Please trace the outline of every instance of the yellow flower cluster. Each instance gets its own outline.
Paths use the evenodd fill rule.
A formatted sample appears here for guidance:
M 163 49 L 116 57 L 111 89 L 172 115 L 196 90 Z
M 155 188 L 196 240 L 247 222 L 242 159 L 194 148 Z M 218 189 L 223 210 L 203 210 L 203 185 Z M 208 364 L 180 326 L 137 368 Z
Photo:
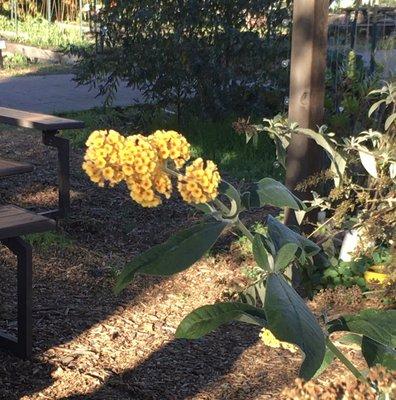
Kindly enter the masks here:
M 133 200 L 145 207 L 155 207 L 161 204 L 161 199 L 155 192 L 156 187 L 154 182 L 154 178 L 157 174 L 158 158 L 157 153 L 151 145 L 149 139 L 141 135 L 134 135 L 126 138 L 123 147 L 120 152 L 120 159 L 125 180 Z
M 214 200 L 218 194 L 218 189 L 221 179 L 216 165 L 211 161 L 206 161 L 206 168 L 203 159 L 199 158 L 186 168 L 185 176 L 179 176 L 178 189 L 184 201 L 197 204 L 204 203 Z
M 274 348 L 282 348 L 288 350 L 293 353 L 297 352 L 299 348 L 295 345 L 287 342 L 281 341 L 280 341 L 274 336 L 270 330 L 263 328 L 260 334 L 261 341 L 262 340 L 265 345 Z
M 125 138 L 115 131 L 111 130 L 109 131 L 94 131 L 88 139 L 87 144 L 88 148 L 84 158 L 83 169 L 88 175 L 92 181 L 103 187 L 105 182 L 109 182 L 110 186 L 114 186 L 122 181 L 123 177 L 120 155 L 120 151 L 123 147 Z
M 149 140 L 157 151 L 159 158 L 165 161 L 165 160 L 169 159 L 173 160 L 177 169 L 182 168 L 186 161 L 188 161 L 190 157 L 190 145 L 184 137 L 180 134 L 175 131 L 170 131 L 156 130 L 153 134 L 149 136 Z
M 111 129 L 110 131 L 95 131 L 91 134 L 86 143 L 88 147 L 84 159 L 83 168 L 92 181 L 103 187 L 107 181 L 112 186 L 125 180 L 133 200 L 145 207 L 155 207 L 162 203 L 160 195 L 170 198 L 172 191 L 172 182 L 168 172 L 179 176 L 178 188 L 184 200 L 190 203 L 203 203 L 216 199 L 220 178 L 216 165 L 211 161 L 207 161 L 205 166 L 204 161 L 199 158 L 186 168 L 186 173 L 183 177 L 180 173 L 168 170 L 167 161 L 172 160 L 176 168 L 180 169 L 190 159 L 190 145 L 184 137 L 175 131 L 157 131 L 147 137 L 140 135 L 124 137 Z

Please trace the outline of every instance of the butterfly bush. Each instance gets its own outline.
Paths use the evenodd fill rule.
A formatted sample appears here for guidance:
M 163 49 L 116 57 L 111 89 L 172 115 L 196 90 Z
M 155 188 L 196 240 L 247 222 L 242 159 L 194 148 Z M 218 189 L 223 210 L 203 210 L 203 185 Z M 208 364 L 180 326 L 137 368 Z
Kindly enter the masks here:
M 177 187 L 184 201 L 188 203 L 201 204 L 214 200 L 218 194 L 218 189 L 221 179 L 217 166 L 213 161 L 198 158 L 185 168 L 185 175 L 180 172 L 190 158 L 190 145 L 185 137 L 175 131 L 158 130 L 149 136 L 133 135 L 126 137 L 113 130 L 107 131 L 94 131 L 89 137 L 86 143 L 87 147 L 84 159 L 83 168 L 92 181 L 102 187 L 107 183 L 112 187 L 125 180 L 132 199 L 143 207 L 156 207 L 162 203 L 161 195 L 168 199 L 171 195 L 173 190 L 171 176 L 175 177 L 178 182 Z

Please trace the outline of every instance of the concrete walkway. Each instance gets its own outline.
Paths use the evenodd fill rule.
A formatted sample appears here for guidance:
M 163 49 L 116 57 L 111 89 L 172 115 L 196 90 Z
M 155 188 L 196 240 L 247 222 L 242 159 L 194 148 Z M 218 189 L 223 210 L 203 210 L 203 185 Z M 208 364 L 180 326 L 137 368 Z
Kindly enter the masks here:
M 63 74 L 61 75 L 28 76 L 5 78 L 0 78 L 0 106 L 20 109 L 30 111 L 46 113 L 57 113 L 61 112 L 86 110 L 103 105 L 103 98 L 97 96 L 97 91 L 93 90 L 89 90 L 89 86 L 78 86 L 72 80 L 73 74 Z M 137 90 L 132 89 L 123 85 L 118 88 L 113 106 L 125 106 L 134 104 L 143 100 L 141 93 Z

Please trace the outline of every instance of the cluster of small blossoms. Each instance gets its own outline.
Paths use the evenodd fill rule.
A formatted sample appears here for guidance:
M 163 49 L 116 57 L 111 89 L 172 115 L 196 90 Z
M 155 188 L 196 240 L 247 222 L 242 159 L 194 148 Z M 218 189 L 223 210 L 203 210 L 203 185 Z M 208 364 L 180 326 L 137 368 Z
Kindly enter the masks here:
M 120 159 L 120 151 L 123 147 L 125 139 L 124 137 L 115 131 L 112 130 L 108 131 L 94 131 L 90 136 L 86 144 L 88 147 L 84 158 L 83 169 L 88 175 L 92 181 L 103 187 L 106 181 L 110 186 L 114 186 L 122 181 L 124 176 L 122 172 L 122 163 Z
M 184 201 L 197 204 L 213 201 L 218 196 L 218 188 L 221 178 L 216 165 L 211 161 L 206 161 L 206 167 L 202 158 L 198 158 L 190 165 L 186 169 L 185 175 L 179 177 L 178 189 Z
M 132 199 L 144 207 L 155 207 L 162 203 L 161 195 L 170 198 L 172 191 L 172 183 L 167 164 L 168 160 L 172 160 L 176 168 L 180 170 L 190 157 L 190 145 L 184 137 L 175 131 L 157 131 L 147 137 L 140 135 L 125 137 L 114 131 L 96 131 L 91 134 L 86 143 L 88 147 L 82 167 L 93 181 L 102 187 L 107 182 L 112 186 L 124 180 L 130 192 Z M 211 161 L 207 161 L 205 166 L 203 159 L 197 159 L 191 165 L 187 167 L 185 175 L 174 172 L 179 175 L 178 188 L 184 200 L 190 203 L 203 203 L 216 199 L 220 178 L 216 165 Z
M 281 341 L 280 341 L 274 336 L 270 330 L 264 328 L 260 333 L 260 337 L 264 344 L 268 346 L 268 347 L 277 348 L 281 348 L 291 351 L 289 352 L 295 353 L 298 349 L 299 348 L 295 345 L 287 342 Z
M 131 198 L 138 203 L 145 207 L 155 207 L 161 204 L 161 199 L 155 192 L 156 189 L 154 179 L 158 164 L 158 158 L 157 153 L 152 147 L 148 138 L 141 135 L 135 135 L 125 138 L 124 145 L 120 153 L 120 158 L 125 181 L 130 192 Z
M 157 151 L 158 156 L 161 160 L 165 161 L 169 159 L 173 160 L 174 163 L 177 169 L 182 168 L 186 161 L 190 160 L 190 145 L 184 137 L 180 134 L 175 131 L 171 131 L 157 130 L 151 135 L 149 137 L 150 142 Z

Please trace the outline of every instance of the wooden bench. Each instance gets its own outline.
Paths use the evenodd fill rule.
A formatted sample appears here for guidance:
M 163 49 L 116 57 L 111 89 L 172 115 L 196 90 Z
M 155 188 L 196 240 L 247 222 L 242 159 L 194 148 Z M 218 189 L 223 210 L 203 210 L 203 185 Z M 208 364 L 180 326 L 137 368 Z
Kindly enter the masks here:
M 17 297 L 18 301 L 17 320 L 17 337 L 15 338 L 5 333 L 0 333 L 0 347 L 5 349 L 24 359 L 30 359 L 32 352 L 32 251 L 31 246 L 21 237 L 30 234 L 44 232 L 55 228 L 55 222 L 45 217 L 20 208 L 15 206 L 8 205 L 0 206 L 0 242 L 11 250 L 17 256 Z
M 58 136 L 60 130 L 84 128 L 83 122 L 41 114 L 0 107 L 0 123 L 21 127 L 41 130 L 44 145 L 56 148 L 58 153 L 58 170 L 59 206 L 57 210 L 49 211 L 40 215 L 11 205 L 0 205 L 0 243 L 6 246 L 16 255 L 18 265 L 17 269 L 18 325 L 18 330 L 16 339 L 6 334 L 0 334 L 0 347 L 12 352 L 23 358 L 30 358 L 32 353 L 32 247 L 21 237 L 30 234 L 43 232 L 55 228 L 55 221 L 46 217 L 61 218 L 67 215 L 70 205 L 69 140 Z M 0 178 L 33 171 L 32 165 L 21 162 L 0 159 Z
M 9 160 L 1 159 L 0 157 L 0 178 L 2 178 L 20 174 L 32 172 L 33 171 L 33 167 L 31 164 L 22 162 L 18 162 Z
M 42 138 L 44 145 L 56 148 L 58 152 L 58 175 L 59 197 L 59 204 L 58 209 L 46 212 L 45 215 L 54 218 L 62 218 L 66 216 L 70 208 L 70 188 L 69 155 L 69 142 L 67 139 L 57 136 L 61 130 L 74 129 L 79 129 L 84 127 L 84 122 L 62 118 L 54 116 L 24 111 L 2 107 L 0 107 L 0 123 L 26 128 L 38 129 L 42 131 Z

